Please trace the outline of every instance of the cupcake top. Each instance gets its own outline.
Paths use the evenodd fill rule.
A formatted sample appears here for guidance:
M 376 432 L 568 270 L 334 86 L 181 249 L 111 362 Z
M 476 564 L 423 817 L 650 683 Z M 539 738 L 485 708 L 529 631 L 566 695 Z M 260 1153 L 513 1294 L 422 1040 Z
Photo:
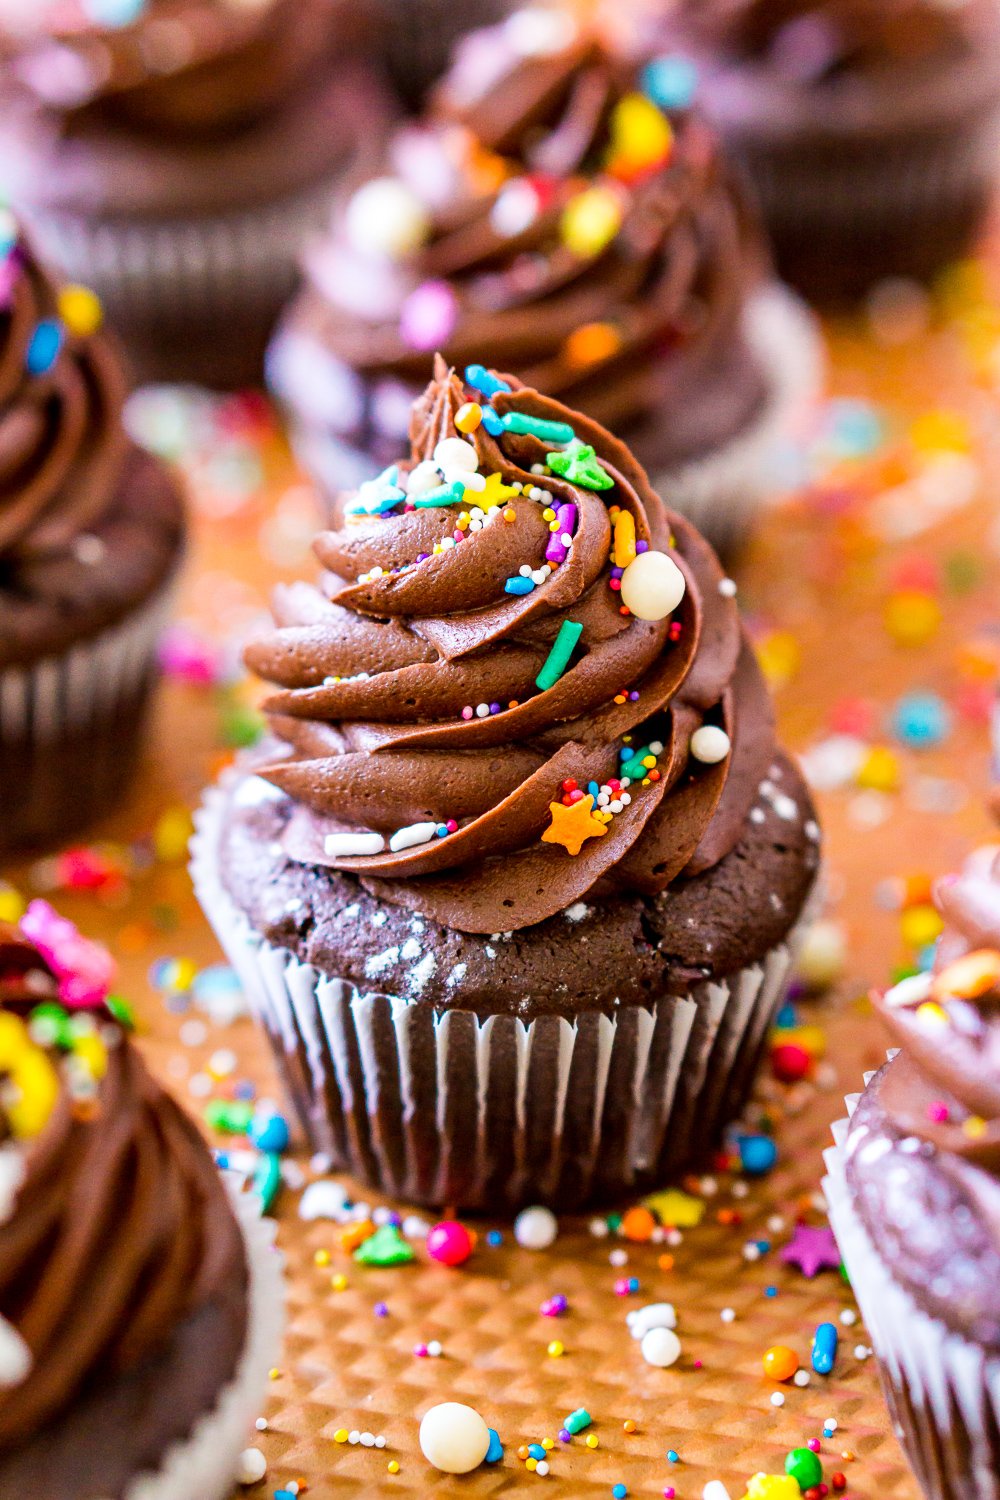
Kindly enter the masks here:
M 1000 9 L 995 0 L 965 0 L 944 4 L 937 0 L 680 0 L 666 15 L 652 3 L 643 14 L 641 0 L 639 29 L 647 46 L 678 48 L 696 61 L 708 113 L 726 136 L 751 131 L 820 139 L 833 132 L 932 132 L 995 101 L 1000 73 Z
M 302 584 L 278 591 L 275 630 L 248 646 L 247 663 L 276 688 L 264 705 L 275 735 L 287 747 L 260 772 L 291 798 L 294 810 L 281 836 L 295 861 L 354 873 L 370 892 L 460 931 L 486 934 L 530 927 L 586 896 L 663 892 L 676 878 L 708 870 L 735 847 L 775 753 L 771 706 L 727 581 L 713 552 L 688 523 L 667 509 L 625 446 L 600 426 L 513 379 L 474 365 L 461 376 L 438 361 L 434 380 L 412 410 L 410 455 L 335 507 L 334 525 L 314 545 L 325 572 L 320 588 Z
M 219 0 L 6 0 L 0 7 L 0 99 L 3 111 L 0 159 L 5 185 L 16 199 L 59 210 L 166 216 L 224 210 L 237 193 L 243 205 L 282 190 L 292 192 L 330 168 L 332 139 L 353 147 L 359 121 L 341 119 L 338 108 L 372 119 L 374 106 L 353 93 L 358 81 L 347 62 L 334 79 L 333 60 L 356 46 L 355 23 L 361 0 L 255 0 L 251 5 Z M 39 181 L 37 156 L 48 163 Z M 306 111 L 313 128 L 303 128 Z
M 338 5 L 329 0 L 254 0 L 253 4 L 233 4 L 226 0 L 29 0 L 8 0 L 0 9 L 0 56 L 5 57 L 14 78 L 46 108 L 58 114 L 71 134 L 76 122 L 102 111 L 113 125 L 183 135 L 228 131 L 261 113 L 299 87 L 314 66 L 316 49 L 328 45 L 336 30 Z
M 108 996 L 115 969 L 109 957 L 39 900 L 29 907 L 19 927 L 0 925 L 0 1045 L 4 1083 L 0 1101 L 0 1474 L 11 1450 L 22 1450 L 64 1416 L 78 1400 L 93 1400 L 109 1381 L 127 1381 L 147 1362 L 157 1359 L 178 1327 L 200 1306 L 247 1281 L 242 1239 L 217 1170 L 192 1124 L 154 1081 L 127 1037 L 120 1004 Z M 77 1431 L 75 1440 L 81 1463 L 89 1463 Z
M 906 1283 L 918 1289 L 922 1305 L 971 1337 L 1000 1350 L 1000 845 L 975 852 L 960 873 L 937 881 L 933 899 L 945 923 L 932 972 L 903 981 L 881 999 L 878 1008 L 901 1052 L 875 1079 L 853 1115 L 848 1139 L 849 1173 L 858 1191 L 870 1232 Z
M 58 286 L 39 261 L 11 212 L 0 208 L 0 665 L 58 650 L 72 638 L 114 620 L 151 591 L 176 563 L 182 528 L 182 507 L 176 486 L 163 468 L 131 445 L 121 421 L 127 387 L 117 347 L 101 330 L 102 310 L 95 294 L 80 286 Z
M 698 373 L 696 356 L 706 358 L 717 340 L 732 340 L 748 288 L 760 273 L 761 249 L 707 126 L 690 110 L 691 92 L 683 79 L 644 75 L 606 33 L 560 10 L 528 9 L 464 39 L 422 122 L 401 127 L 389 145 L 387 173 L 359 187 L 306 259 L 307 287 L 287 325 L 288 338 L 276 355 L 274 381 L 304 410 L 316 381 L 315 359 L 296 381 L 291 341 L 320 347 L 333 365 L 380 386 L 374 425 L 391 429 L 394 442 L 405 434 L 405 406 L 427 378 L 434 349 L 461 369 L 488 348 L 495 363 L 613 427 L 638 420 L 672 400 L 683 408 Z M 323 419 L 346 430 L 358 399 L 347 376 L 333 386 Z

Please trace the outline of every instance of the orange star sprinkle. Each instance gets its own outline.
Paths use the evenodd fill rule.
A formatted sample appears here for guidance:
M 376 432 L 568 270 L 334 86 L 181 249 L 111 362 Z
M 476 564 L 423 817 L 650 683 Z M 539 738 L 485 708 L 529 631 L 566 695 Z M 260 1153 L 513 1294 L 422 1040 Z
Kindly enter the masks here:
M 591 794 L 567 807 L 558 802 L 550 804 L 551 824 L 542 835 L 542 841 L 562 845 L 572 857 L 578 855 L 584 842 L 589 838 L 603 836 L 607 831 L 607 826 L 593 815 L 594 799 Z

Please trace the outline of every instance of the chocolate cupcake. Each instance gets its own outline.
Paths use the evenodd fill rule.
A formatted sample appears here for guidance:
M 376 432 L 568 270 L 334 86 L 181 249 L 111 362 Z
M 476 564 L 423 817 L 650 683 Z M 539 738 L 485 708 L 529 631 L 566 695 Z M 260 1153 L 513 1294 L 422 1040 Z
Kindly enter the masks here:
M 899 1050 L 880 1071 L 866 1078 L 866 1091 L 847 1100 L 851 1118 L 834 1129 L 837 1147 L 826 1154 L 830 1173 L 825 1185 L 837 1238 L 876 1353 L 887 1399 L 904 1451 L 928 1500 L 985 1500 L 1000 1493 L 1000 998 L 1000 846 L 974 854 L 961 874 L 938 882 L 933 898 L 945 922 L 932 973 L 905 980 L 885 995 L 878 1008 Z
M 775 745 L 771 706 L 727 581 L 713 553 L 688 522 L 667 509 L 628 450 L 597 424 L 481 365 L 460 377 L 443 367 L 412 412 L 410 457 L 335 507 L 334 529 L 317 538 L 323 585 L 299 584 L 278 593 L 275 630 L 248 647 L 247 662 L 270 683 L 271 743 L 207 797 L 194 847 L 193 875 L 202 905 L 252 997 L 312 1146 L 363 1179 L 408 1200 L 494 1210 L 540 1200 L 566 1209 L 652 1187 L 704 1156 L 746 1097 L 816 878 L 819 833 L 801 776 Z
M 269 355 L 270 383 L 287 409 L 299 456 L 330 495 L 370 477 L 393 460 L 405 438 L 410 404 L 429 376 L 435 348 L 461 369 L 487 347 L 500 365 L 621 433 L 658 484 L 718 544 L 736 540 L 773 477 L 773 449 L 818 387 L 820 362 L 812 326 L 798 304 L 766 281 L 762 244 L 706 124 L 686 106 L 666 109 L 640 87 L 631 61 L 609 38 L 558 10 L 527 10 L 464 41 L 422 124 L 401 128 L 391 143 L 386 172 L 357 189 L 306 258 L 307 285 L 284 319 Z
M 219 1500 L 230 1494 L 237 1462 L 260 1401 L 280 1334 L 281 1282 L 270 1230 L 251 1212 L 251 1199 L 232 1200 L 196 1128 L 151 1077 L 105 996 L 113 967 L 106 953 L 85 940 L 43 902 L 34 902 L 17 928 L 0 925 L 0 1054 L 5 1083 L 0 1108 L 0 1493 L 45 1495 L 46 1500 Z
M 0 26 L 0 172 L 15 204 L 28 214 L 44 251 L 70 278 L 96 288 L 142 379 L 194 380 L 221 386 L 260 383 L 265 345 L 277 313 L 295 288 L 297 259 L 307 234 L 325 221 L 336 184 L 384 128 L 378 79 L 355 57 L 354 16 L 359 0 L 271 0 L 240 6 L 220 0 L 133 0 L 115 7 L 84 0 L 40 0 Z
M 890 277 L 929 278 L 968 250 L 985 216 L 994 189 L 1000 128 L 1000 9 L 995 0 L 831 0 L 680 0 L 672 7 L 640 0 L 658 22 L 651 29 L 657 45 L 680 51 L 697 67 L 702 105 L 755 185 L 782 275 L 817 301 L 832 303 L 858 298 L 875 282 Z
M 176 483 L 163 466 L 130 443 L 120 422 L 125 386 L 117 349 L 99 329 L 100 304 L 81 287 L 56 288 L 7 214 L 2 227 L 7 246 L 0 262 L 0 831 L 0 854 L 62 840 L 107 810 L 119 798 L 136 762 L 145 710 L 156 675 L 157 642 L 184 542 L 183 504 Z

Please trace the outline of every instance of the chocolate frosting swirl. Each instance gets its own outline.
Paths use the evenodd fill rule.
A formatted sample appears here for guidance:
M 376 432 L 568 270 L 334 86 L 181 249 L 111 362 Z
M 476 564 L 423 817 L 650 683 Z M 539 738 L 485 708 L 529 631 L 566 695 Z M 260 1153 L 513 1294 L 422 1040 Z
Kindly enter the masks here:
M 319 589 L 301 584 L 278 593 L 276 630 L 248 646 L 247 664 L 277 688 L 264 704 L 274 732 L 289 749 L 261 772 L 295 802 L 284 843 L 292 859 L 355 872 L 370 891 L 464 932 L 496 932 L 532 926 L 582 897 L 625 889 L 652 894 L 717 862 L 735 846 L 774 749 L 769 699 L 717 558 L 688 522 L 668 511 L 627 449 L 598 425 L 507 376 L 490 404 L 494 437 L 483 422 L 470 438 L 486 486 L 506 486 L 509 503 L 492 507 L 479 529 L 456 530 L 454 509 L 408 507 L 396 514 L 363 515 L 349 496 L 336 504 L 335 529 L 321 534 L 314 547 L 327 572 Z M 638 548 L 667 553 L 683 576 L 685 595 L 671 617 L 650 621 L 631 616 L 611 584 L 612 506 L 631 516 Z M 659 744 L 654 778 L 633 784 L 627 805 L 613 803 L 605 833 L 588 837 L 578 854 L 542 839 L 567 782 L 604 788 L 636 750 Z M 457 431 L 456 415 L 477 393 L 439 360 L 435 378 L 413 411 L 407 477 Z M 561 424 L 594 451 L 611 487 L 601 491 L 547 469 L 553 444 L 522 430 L 539 421 Z M 526 593 L 515 593 L 525 564 L 536 570 L 552 540 L 546 509 L 575 509 L 575 530 L 563 561 Z M 565 622 L 583 627 L 573 658 L 552 685 L 535 685 Z M 714 765 L 694 759 L 690 739 L 705 724 L 725 730 L 731 752 Z M 453 831 L 406 848 L 391 848 L 393 833 L 424 822 L 447 827 Z M 367 855 L 338 853 L 341 833 L 381 835 L 387 846 Z
M 56 1106 L 40 1136 L 5 1150 L 25 1150 L 24 1173 L 10 1219 L 0 1224 L 0 1314 L 18 1331 L 32 1359 L 24 1380 L 0 1391 L 0 1453 L 19 1448 L 67 1410 L 79 1395 L 158 1356 L 184 1318 L 248 1277 L 242 1240 L 221 1179 L 195 1127 L 153 1079 L 125 1035 L 105 1016 L 99 1023 L 108 1047 L 107 1068 L 94 1100 L 83 1106 L 74 1098 L 65 1074 Z M 44 961 L 8 928 L 0 936 L 0 972 L 45 972 Z M 3 985 L 3 1007 L 8 1009 L 8 986 Z M 13 1006 L 23 1015 L 24 994 Z
M 298 410 L 315 409 L 315 363 L 306 353 L 319 346 L 330 386 L 352 391 L 322 415 L 336 431 L 357 402 L 371 409 L 351 423 L 373 427 L 361 440 L 383 462 L 377 438 L 400 383 L 412 399 L 428 376 L 433 348 L 460 369 L 487 348 L 496 364 L 617 431 L 654 421 L 663 464 L 675 460 L 707 366 L 742 347 L 739 327 L 747 295 L 764 265 L 760 240 L 705 122 L 685 108 L 669 115 L 670 147 L 644 164 L 630 163 L 628 142 L 655 140 L 666 118 L 642 91 L 634 63 L 605 33 L 560 13 L 527 11 L 465 39 L 422 124 L 401 129 L 389 147 L 389 169 L 421 202 L 429 223 L 421 245 L 399 258 L 375 258 L 356 240 L 351 204 L 306 259 L 307 284 L 274 351 L 274 381 Z M 566 234 L 565 214 L 587 191 L 603 194 L 617 229 L 586 247 Z M 420 306 L 437 299 L 431 332 L 422 325 Z M 630 109 L 641 112 L 634 128 L 622 123 Z M 295 373 L 297 343 L 303 348 L 301 376 Z
M 679 0 L 673 23 L 699 46 L 740 63 L 762 64 L 804 81 L 835 80 L 847 71 L 875 72 L 904 63 L 939 62 L 968 53 L 985 22 L 995 29 L 995 6 L 975 0 L 945 6 L 932 0 Z
M 19 237 L 0 264 L 0 568 L 22 558 L 64 553 L 100 518 L 112 502 L 130 448 L 120 417 L 127 388 L 116 349 L 99 333 L 74 334 L 62 318 L 59 292 L 23 237 Z M 49 335 L 62 339 L 55 359 L 48 362 L 40 356 L 41 344 Z
M 293 94 L 313 72 L 318 55 L 327 53 L 344 25 L 336 0 L 268 0 L 250 5 L 233 5 L 214 0 L 147 0 L 131 23 L 117 27 L 90 20 L 85 7 L 71 0 L 41 0 L 31 16 L 22 6 L 12 21 L 0 14 L 0 54 L 21 86 L 44 107 L 58 115 L 68 135 L 102 117 L 107 124 L 180 137 L 220 134 L 237 128 Z

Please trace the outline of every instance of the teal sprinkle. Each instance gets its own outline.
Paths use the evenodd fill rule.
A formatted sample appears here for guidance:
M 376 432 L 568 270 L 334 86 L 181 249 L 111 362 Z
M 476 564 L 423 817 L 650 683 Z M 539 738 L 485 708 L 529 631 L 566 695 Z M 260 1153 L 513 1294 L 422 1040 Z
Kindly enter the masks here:
M 579 1408 L 570 1414 L 564 1421 L 563 1425 L 567 1431 L 574 1435 L 578 1434 L 591 1425 L 592 1419 L 588 1411 L 583 1408 Z
M 416 509 L 425 509 L 452 506 L 463 501 L 466 485 L 461 481 L 454 482 L 413 498 L 412 503 Z
M 390 511 L 405 501 L 406 495 L 398 484 L 398 466 L 392 465 L 376 478 L 367 482 L 360 487 L 357 498 L 347 509 L 347 515 L 380 515 Z
M 536 680 L 536 687 L 543 692 L 553 687 L 563 674 L 582 633 L 583 627 L 581 623 L 564 620 L 560 626 L 559 631 L 543 667 Z
M 631 780 L 641 780 L 646 776 L 648 769 L 643 763 L 644 759 L 652 754 L 648 746 L 635 752 L 626 752 L 628 757 L 620 767 L 619 777 L 627 777 Z
M 504 430 L 511 433 L 534 436 L 543 442 L 561 444 L 567 444 L 575 440 L 574 428 L 565 423 L 538 418 L 513 410 L 502 415 L 501 420 Z
M 253 1175 L 253 1191 L 260 1200 L 262 1213 L 267 1214 L 273 1205 L 281 1185 L 281 1164 L 279 1156 L 274 1152 L 260 1153 Z
M 614 480 L 606 472 L 597 458 L 593 447 L 574 437 L 563 452 L 547 453 L 547 462 L 550 469 L 570 482 L 595 491 L 606 490 L 614 487 Z

